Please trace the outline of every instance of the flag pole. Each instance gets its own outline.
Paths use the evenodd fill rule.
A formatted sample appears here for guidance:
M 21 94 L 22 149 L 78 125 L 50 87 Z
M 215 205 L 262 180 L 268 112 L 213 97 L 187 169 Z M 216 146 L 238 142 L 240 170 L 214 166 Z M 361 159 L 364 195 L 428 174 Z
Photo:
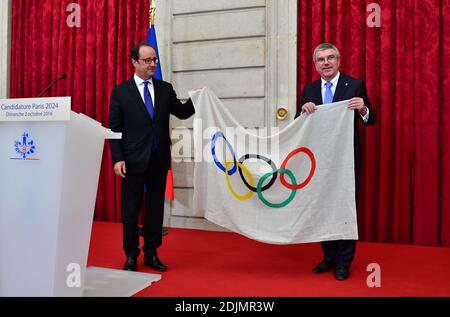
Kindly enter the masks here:
M 159 59 L 159 55 L 157 41 L 156 37 L 155 22 L 156 5 L 155 0 L 151 0 L 149 11 L 149 29 L 147 42 L 152 45 L 156 52 L 158 60 Z M 171 200 L 174 200 L 174 184 L 172 166 L 170 163 L 170 167 L 167 174 L 165 194 L 166 197 Z M 157 70 L 154 76 L 154 78 L 161 80 L 163 79 L 160 63 L 157 63 Z
M 151 0 L 151 4 L 149 10 L 149 21 L 150 27 L 154 24 L 155 20 L 155 13 L 156 9 L 155 0 Z

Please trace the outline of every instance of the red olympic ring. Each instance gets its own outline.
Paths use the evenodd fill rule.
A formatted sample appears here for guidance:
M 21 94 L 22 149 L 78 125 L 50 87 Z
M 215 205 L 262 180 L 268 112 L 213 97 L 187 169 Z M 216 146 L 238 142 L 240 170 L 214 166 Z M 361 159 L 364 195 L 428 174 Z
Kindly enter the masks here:
M 281 166 L 282 169 L 286 169 L 286 165 L 289 160 L 295 155 L 298 153 L 303 152 L 310 158 L 311 162 L 311 168 L 308 177 L 302 183 L 295 185 L 289 184 L 285 179 L 285 174 L 281 174 L 280 176 L 280 180 L 282 184 L 286 187 L 290 189 L 300 189 L 306 186 L 310 181 L 315 171 L 316 165 L 316 161 L 314 155 L 311 150 L 305 147 L 301 147 L 294 150 L 289 153 L 282 163 Z

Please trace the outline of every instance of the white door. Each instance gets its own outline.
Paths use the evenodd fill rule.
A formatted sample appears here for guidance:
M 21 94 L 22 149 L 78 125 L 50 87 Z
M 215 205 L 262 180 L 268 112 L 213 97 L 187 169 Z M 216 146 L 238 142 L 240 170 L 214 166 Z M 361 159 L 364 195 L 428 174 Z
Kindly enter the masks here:
M 161 63 L 164 80 L 172 82 L 179 98 L 187 99 L 189 90 L 208 86 L 231 110 L 244 127 L 283 127 L 293 120 L 296 106 L 297 4 L 296 0 L 155 0 L 156 7 L 156 18 L 155 22 Z M 212 229 L 218 228 L 205 221 L 202 214 L 192 208 L 194 162 L 173 163 L 175 190 L 175 201 L 167 204 L 165 224 L 169 226 Z M 172 134 L 174 143 L 179 141 L 178 137 L 182 129 L 192 129 L 193 119 L 182 121 L 172 117 Z M 172 153 L 175 160 L 192 158 L 194 153 Z M 277 119 L 277 108 L 284 108 L 288 113 L 288 117 L 284 120 Z

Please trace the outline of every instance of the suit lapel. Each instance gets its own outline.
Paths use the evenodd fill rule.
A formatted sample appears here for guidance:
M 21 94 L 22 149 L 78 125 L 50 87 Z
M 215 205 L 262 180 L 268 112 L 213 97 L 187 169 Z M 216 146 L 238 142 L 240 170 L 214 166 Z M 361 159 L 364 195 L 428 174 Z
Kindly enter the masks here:
M 314 102 L 316 105 L 320 105 L 323 104 L 322 94 L 321 85 L 321 81 L 320 79 L 314 83 L 313 94 L 314 100 L 315 98 Z
M 147 109 L 144 102 L 143 101 L 135 81 L 134 82 L 134 78 L 133 78 L 128 81 L 128 82 L 130 93 L 130 95 L 134 104 L 137 104 L 139 109 L 144 112 L 148 119 L 151 119 Z
M 158 116 L 161 104 L 160 103 L 160 99 L 161 91 L 160 81 L 154 78 L 153 77 L 154 93 L 154 104 L 155 110 L 154 117 L 155 121 L 157 117 Z
M 333 99 L 333 102 L 336 102 L 344 100 L 345 93 L 349 85 L 349 83 L 348 79 L 345 75 L 341 74 L 339 78 L 335 92 Z

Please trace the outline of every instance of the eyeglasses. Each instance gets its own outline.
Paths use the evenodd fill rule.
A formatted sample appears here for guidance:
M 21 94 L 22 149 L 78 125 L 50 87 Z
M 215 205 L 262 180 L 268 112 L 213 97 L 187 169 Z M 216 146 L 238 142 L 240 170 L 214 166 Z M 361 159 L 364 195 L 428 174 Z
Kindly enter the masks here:
M 324 61 L 333 62 L 338 58 L 334 55 L 329 55 L 329 56 L 317 58 L 316 61 L 317 63 L 322 64 L 326 62 Z
M 156 58 L 148 58 L 144 59 L 138 59 L 144 61 L 145 64 L 151 64 L 153 62 L 156 64 L 158 64 L 159 60 Z

